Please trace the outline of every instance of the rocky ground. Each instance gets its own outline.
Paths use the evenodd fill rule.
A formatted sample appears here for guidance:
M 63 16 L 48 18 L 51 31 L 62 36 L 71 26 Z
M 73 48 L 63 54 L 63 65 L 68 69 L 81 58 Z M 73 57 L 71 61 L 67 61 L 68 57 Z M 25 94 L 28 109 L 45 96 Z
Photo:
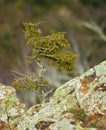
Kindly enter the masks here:
M 48 103 L 41 104 L 33 106 L 27 110 L 25 109 L 25 105 L 18 100 L 20 99 L 17 98 L 15 89 L 9 86 L 6 86 L 2 84 L 0 84 L 0 130 L 106 130 L 106 77 L 106 61 L 105 61 L 97 65 L 86 72 L 84 74 L 69 81 L 57 89 L 56 91 Z

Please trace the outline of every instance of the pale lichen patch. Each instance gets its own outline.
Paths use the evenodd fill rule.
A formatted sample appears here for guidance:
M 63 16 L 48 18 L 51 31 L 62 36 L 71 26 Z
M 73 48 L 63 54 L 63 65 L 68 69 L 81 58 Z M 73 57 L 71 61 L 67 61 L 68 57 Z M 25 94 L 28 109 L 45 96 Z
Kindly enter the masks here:
M 102 65 L 98 65 L 94 67 L 97 77 L 105 75 L 103 76 L 106 76 L 106 66 Z

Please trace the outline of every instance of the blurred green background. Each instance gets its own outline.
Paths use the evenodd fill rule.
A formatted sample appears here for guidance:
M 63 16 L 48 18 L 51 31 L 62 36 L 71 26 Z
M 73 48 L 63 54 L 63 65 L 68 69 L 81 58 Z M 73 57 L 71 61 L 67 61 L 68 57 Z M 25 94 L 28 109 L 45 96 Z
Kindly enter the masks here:
M 33 64 L 31 68 L 27 62 L 26 57 L 27 49 L 25 45 L 25 42 L 23 28 L 22 22 L 42 22 L 41 27 L 45 35 L 50 34 L 54 32 L 63 31 L 67 32 L 66 36 L 70 42 L 73 52 L 79 54 L 76 63 L 76 74 L 79 75 L 89 68 L 98 63 L 106 59 L 106 4 L 106 0 L 0 0 L 0 82 L 7 84 L 10 84 L 14 80 L 14 76 L 12 74 L 11 69 L 21 73 L 27 73 L 35 71 L 36 67 L 35 68 Z M 51 80 L 55 81 L 56 85 L 60 85 L 59 83 L 61 79 L 67 80 L 67 76 L 62 76 L 56 72 L 54 68 L 50 68 L 47 75 L 51 75 Z

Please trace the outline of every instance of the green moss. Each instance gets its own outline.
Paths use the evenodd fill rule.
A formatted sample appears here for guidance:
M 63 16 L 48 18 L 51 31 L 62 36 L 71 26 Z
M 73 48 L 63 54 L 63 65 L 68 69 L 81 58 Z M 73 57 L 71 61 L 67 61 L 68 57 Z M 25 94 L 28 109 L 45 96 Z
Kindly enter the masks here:
M 97 124 L 95 122 L 91 124 L 91 127 L 96 128 L 97 128 Z
M 86 115 L 83 109 L 78 110 L 74 109 L 70 109 L 72 110 L 70 111 L 73 115 L 74 113 L 74 118 L 78 119 L 82 121 L 84 121 L 86 117 Z

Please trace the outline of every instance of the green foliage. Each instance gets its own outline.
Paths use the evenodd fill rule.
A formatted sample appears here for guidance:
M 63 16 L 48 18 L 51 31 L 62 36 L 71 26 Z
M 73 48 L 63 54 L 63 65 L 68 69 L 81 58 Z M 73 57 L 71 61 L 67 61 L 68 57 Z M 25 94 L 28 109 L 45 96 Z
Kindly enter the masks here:
M 25 36 L 27 41 L 27 45 L 30 47 L 31 47 L 32 54 L 31 57 L 32 61 L 40 62 L 42 58 L 43 59 L 46 59 L 47 63 L 51 65 L 56 65 L 58 69 L 58 70 L 63 71 L 69 72 L 74 70 L 74 64 L 76 57 L 77 56 L 70 52 L 70 43 L 64 37 L 65 32 L 61 32 L 46 36 L 42 36 L 42 33 L 40 29 L 38 28 L 38 24 L 26 23 L 24 23 L 25 27 Z
M 23 91 L 23 92 L 27 90 L 36 90 L 37 94 L 41 96 L 39 97 L 42 97 L 42 92 L 44 93 L 45 89 L 47 91 L 48 82 L 49 81 L 45 80 L 44 75 L 46 69 L 44 68 L 42 63 L 42 59 L 46 61 L 48 65 L 55 65 L 58 70 L 61 71 L 68 72 L 72 72 L 74 69 L 74 65 L 76 57 L 76 55 L 70 52 L 70 43 L 64 37 L 65 32 L 60 32 L 46 36 L 43 36 L 42 32 L 38 27 L 39 24 L 25 23 L 24 22 L 25 30 L 25 36 L 27 44 L 27 45 L 30 49 L 31 53 L 31 55 L 29 58 L 30 61 L 36 63 L 38 68 L 38 72 L 39 73 L 28 76 L 30 75 L 23 75 L 23 77 L 21 77 L 14 82 L 13 82 L 12 86 L 13 86 L 19 91 Z M 47 95 L 46 93 L 45 95 Z
M 29 90 L 27 91 L 32 90 L 34 90 L 32 89 L 36 90 L 40 87 L 41 90 L 43 90 L 46 86 L 47 88 L 48 82 L 47 80 L 40 79 L 36 77 L 30 76 L 25 76 L 20 78 L 19 79 L 14 82 L 13 82 L 12 86 L 15 86 L 16 90 L 19 91 L 23 92 Z

